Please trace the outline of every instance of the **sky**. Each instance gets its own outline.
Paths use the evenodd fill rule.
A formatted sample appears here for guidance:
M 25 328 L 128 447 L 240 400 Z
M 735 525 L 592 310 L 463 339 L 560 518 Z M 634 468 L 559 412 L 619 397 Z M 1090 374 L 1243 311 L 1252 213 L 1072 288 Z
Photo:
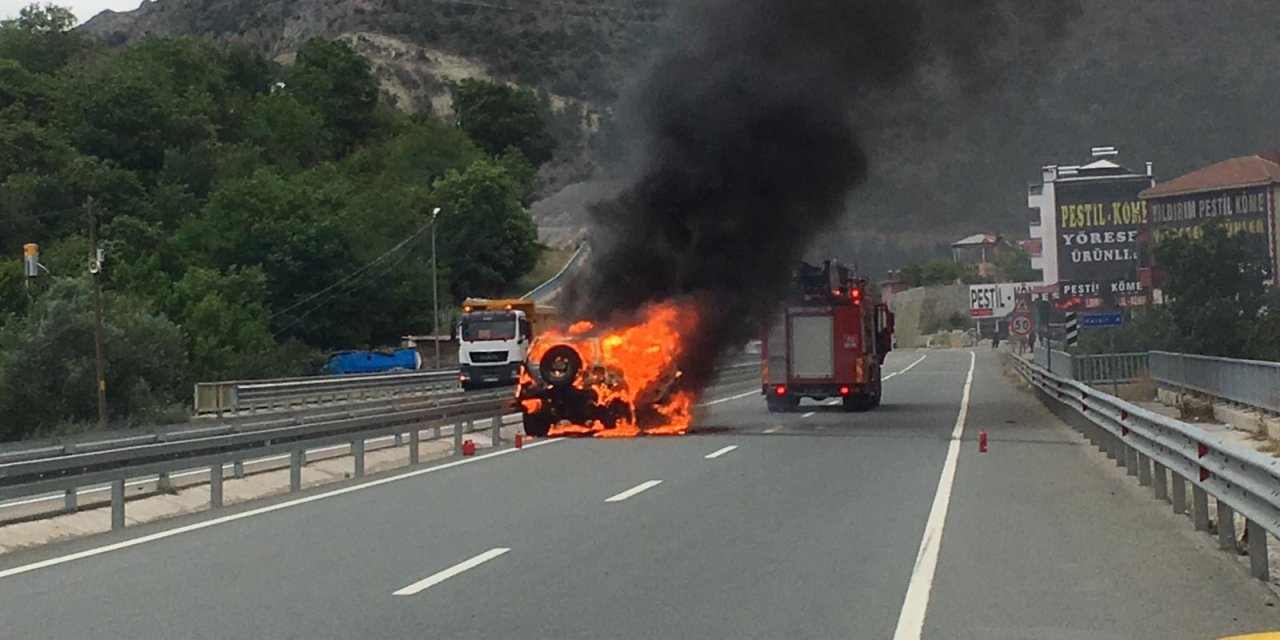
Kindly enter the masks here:
M 107 9 L 119 11 L 126 11 L 138 8 L 143 0 L 52 0 L 51 3 L 71 9 L 78 19 L 82 22 Z M 10 18 L 16 16 L 20 9 L 32 3 L 32 0 L 0 0 L 0 18 Z M 51 0 L 41 0 L 40 4 L 44 4 Z

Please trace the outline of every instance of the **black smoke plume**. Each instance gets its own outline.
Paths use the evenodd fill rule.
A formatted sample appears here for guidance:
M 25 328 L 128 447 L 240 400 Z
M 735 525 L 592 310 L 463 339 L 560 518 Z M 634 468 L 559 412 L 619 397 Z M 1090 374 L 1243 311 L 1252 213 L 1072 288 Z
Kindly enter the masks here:
M 585 318 L 608 319 L 631 313 L 650 302 L 674 299 L 694 300 L 703 314 L 699 332 L 690 338 L 684 372 L 690 384 L 706 384 L 725 349 L 751 338 L 783 297 L 793 266 L 817 235 L 842 215 L 848 194 L 866 178 L 871 153 L 861 147 L 858 122 L 868 126 L 906 126 L 950 105 L 916 104 L 913 84 L 951 82 L 962 87 L 958 94 L 975 95 L 1008 64 L 1024 65 L 1038 44 L 1062 29 L 1065 0 L 708 0 L 691 4 L 678 19 L 677 44 L 661 55 L 634 91 L 631 109 L 641 134 L 639 171 L 618 197 L 594 206 L 593 267 L 570 289 L 569 307 Z

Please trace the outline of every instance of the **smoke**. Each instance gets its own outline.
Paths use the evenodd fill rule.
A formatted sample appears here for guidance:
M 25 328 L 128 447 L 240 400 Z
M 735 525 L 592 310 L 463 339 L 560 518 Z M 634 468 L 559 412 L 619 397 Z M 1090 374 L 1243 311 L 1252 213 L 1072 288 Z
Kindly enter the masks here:
M 873 154 L 863 147 L 859 127 L 916 127 L 929 123 L 929 113 L 950 110 L 951 104 L 921 104 L 922 86 L 951 83 L 957 96 L 976 96 L 1010 64 L 1025 64 L 1038 46 L 1059 32 L 1073 5 L 1066 0 L 705 0 L 688 6 L 675 22 L 681 26 L 677 44 L 662 54 L 634 89 L 630 110 L 641 133 L 639 169 L 619 195 L 593 207 L 595 255 L 592 268 L 569 289 L 570 307 L 582 316 L 601 319 L 628 315 L 650 302 L 679 298 L 699 307 L 702 324 L 686 345 L 685 377 L 692 385 L 706 384 L 725 348 L 750 339 L 786 291 L 792 268 L 817 235 L 842 217 L 849 194 L 866 179 Z

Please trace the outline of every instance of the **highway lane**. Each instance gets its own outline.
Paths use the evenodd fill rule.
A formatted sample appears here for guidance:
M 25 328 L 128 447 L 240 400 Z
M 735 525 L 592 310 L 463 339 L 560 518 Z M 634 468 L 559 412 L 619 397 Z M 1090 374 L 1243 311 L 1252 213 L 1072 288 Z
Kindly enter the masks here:
M 675 439 L 561 442 L 419 475 L 332 497 L 0 579 L 0 613 L 6 638 L 122 637 L 141 638 L 277 637 L 622 638 L 889 638 L 894 634 L 950 441 L 970 357 L 966 351 L 935 352 L 886 384 L 885 407 L 863 415 L 807 407 L 793 414 L 768 414 L 755 394 L 710 407 L 701 435 Z M 1095 496 L 1110 493 L 1085 453 L 1059 454 L 1071 433 L 1000 380 L 992 354 L 980 352 L 973 392 L 973 420 L 989 426 L 1012 404 L 1029 432 L 993 431 L 993 452 L 984 459 L 962 452 L 924 637 L 1206 637 L 1201 630 L 1252 630 L 1274 619 L 1259 588 L 1221 556 L 1187 541 L 1165 552 L 1179 533 L 1156 531 L 1127 543 L 1094 540 Z M 1126 566 L 1119 557 L 1138 553 L 1154 567 L 1150 572 L 1091 581 L 1085 598 L 1058 582 L 1109 566 Z M 1110 516 L 1126 528 L 1151 525 L 1142 508 L 1120 492 Z M 1135 634 L 1152 615 L 1203 619 L 1202 625 L 1172 624 L 1163 636 Z M 1104 605 L 1132 616 L 1116 635 L 1099 634 L 1095 619 Z M 1047 505 L 1037 488 L 1047 485 L 1082 499 Z M 1204 574 L 1211 580 L 1194 599 L 1173 585 Z M 56 554 L 56 549 L 3 558 L 0 570 Z M 1024 446 L 1035 453 L 1022 462 L 1002 462 L 1001 447 Z M 1071 542 L 1060 551 L 1045 551 L 1044 537 L 1056 528 Z M 1094 555 L 1076 574 L 1058 565 L 1081 551 Z M 920 353 L 894 353 L 891 371 L 912 364 Z M 1030 524 L 1039 537 L 1024 539 L 1010 533 L 1017 522 Z

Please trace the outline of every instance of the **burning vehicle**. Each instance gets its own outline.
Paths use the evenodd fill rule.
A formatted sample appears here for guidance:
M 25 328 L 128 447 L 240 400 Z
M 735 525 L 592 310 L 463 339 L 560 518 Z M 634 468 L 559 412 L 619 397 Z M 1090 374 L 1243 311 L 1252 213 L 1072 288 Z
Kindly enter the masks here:
M 643 435 L 679 435 L 688 431 L 696 393 L 681 386 L 680 358 L 683 354 L 682 336 L 687 334 L 695 320 L 692 310 L 673 303 L 650 306 L 643 311 L 639 322 L 619 328 L 603 327 L 583 320 L 562 331 L 550 330 L 537 337 L 521 370 L 516 399 L 522 414 L 525 433 L 535 437 L 557 436 L 629 437 Z

